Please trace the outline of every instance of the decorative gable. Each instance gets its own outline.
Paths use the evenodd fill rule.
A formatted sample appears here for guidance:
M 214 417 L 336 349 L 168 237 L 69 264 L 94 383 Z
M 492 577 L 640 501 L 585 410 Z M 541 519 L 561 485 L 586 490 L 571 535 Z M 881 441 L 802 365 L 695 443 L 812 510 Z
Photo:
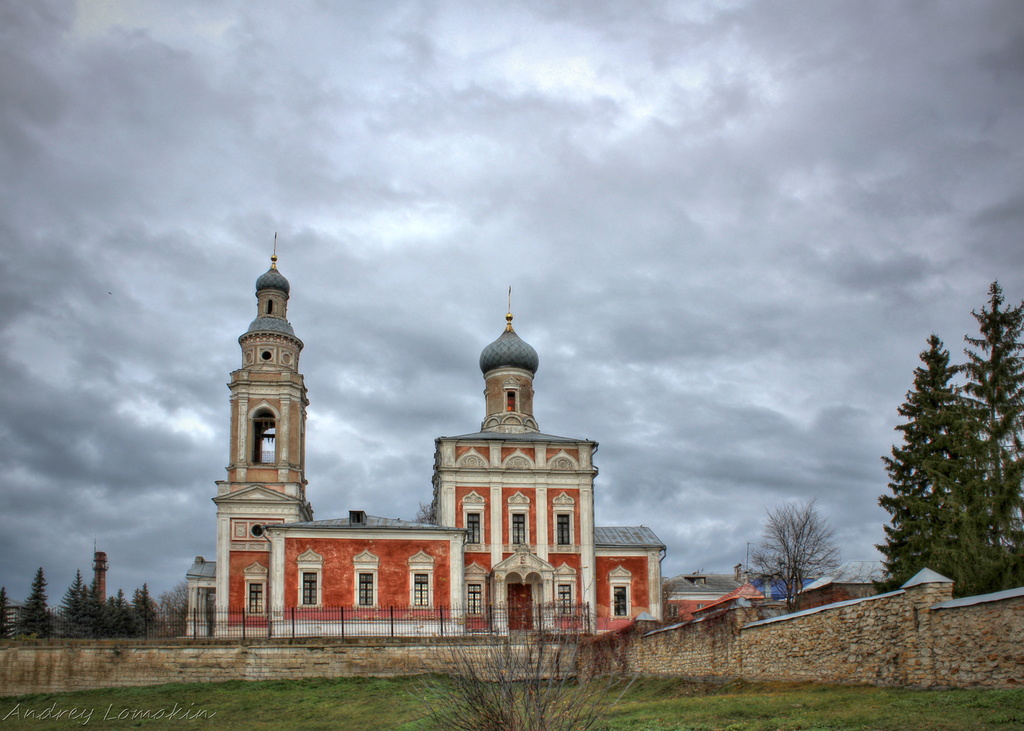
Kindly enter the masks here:
M 408 559 L 408 563 L 411 568 L 419 568 L 424 569 L 434 567 L 434 558 L 422 550 L 420 550 Z
M 486 501 L 484 497 L 479 494 L 474 490 L 463 497 L 462 502 L 465 505 L 484 505 Z
M 574 506 L 576 502 L 574 498 L 563 491 L 552 500 L 554 506 Z
M 308 549 L 297 557 L 297 562 L 301 568 L 309 567 L 309 568 L 322 566 L 323 562 L 323 556 L 310 549 Z
M 531 501 L 529 497 L 520 491 L 519 491 L 508 498 L 507 503 L 510 505 L 529 505 Z
M 621 566 L 617 566 L 616 568 L 609 572 L 609 580 L 622 580 L 631 579 L 632 573 Z
M 379 566 L 380 559 L 376 556 L 367 550 L 365 550 L 353 558 L 353 563 L 358 566 L 375 567 Z
M 458 459 L 456 465 L 457 467 L 466 468 L 485 468 L 488 464 L 487 459 L 474 449 L 468 452 Z
M 579 465 L 577 461 L 571 457 L 563 450 L 548 460 L 549 467 L 554 470 L 574 470 L 579 469 Z
M 518 449 L 515 453 L 507 458 L 504 463 L 504 467 L 508 469 L 529 469 L 533 467 L 533 461 L 520 451 Z
M 244 575 L 247 577 L 266 578 L 268 574 L 268 569 L 257 561 L 244 568 Z

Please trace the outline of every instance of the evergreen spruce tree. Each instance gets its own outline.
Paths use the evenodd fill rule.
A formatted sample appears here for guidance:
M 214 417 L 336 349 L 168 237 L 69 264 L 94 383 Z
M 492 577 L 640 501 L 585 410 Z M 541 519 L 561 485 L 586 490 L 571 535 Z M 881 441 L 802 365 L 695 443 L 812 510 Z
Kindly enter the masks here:
M 91 629 L 86 612 L 86 603 L 89 590 L 83 579 L 79 569 L 72 584 L 68 589 L 62 600 L 60 609 L 62 622 L 61 634 L 68 637 L 77 638 L 89 637 Z
M 11 633 L 11 629 L 9 616 L 10 608 L 10 602 L 7 595 L 5 587 L 0 586 L 0 639 L 9 637 Z
M 148 584 L 144 583 L 142 589 L 136 589 L 133 595 L 132 606 L 137 626 L 136 634 L 147 637 L 156 631 L 156 623 L 157 607 L 148 590 Z
M 958 368 L 950 364 L 950 356 L 938 335 L 932 334 L 928 339 L 928 349 L 920 354 L 922 365 L 915 369 L 913 386 L 897 413 L 906 420 L 896 428 L 903 436 L 902 445 L 892 447 L 891 456 L 883 457 L 889 480 L 890 494 L 881 496 L 878 503 L 890 514 L 890 525 L 885 526 L 886 543 L 877 547 L 884 554 L 888 580 L 881 588 L 885 590 L 895 589 L 924 567 L 948 574 L 954 568 L 946 552 L 950 534 L 951 493 L 961 467 L 957 459 L 960 433 L 958 425 L 963 416 L 958 390 L 952 382 Z
M 131 605 L 127 600 L 122 589 L 119 589 L 116 595 L 109 597 L 106 603 L 106 637 L 129 637 L 135 635 L 135 620 Z
M 17 634 L 45 638 L 51 636 L 52 626 L 52 619 L 47 606 L 46 584 L 43 570 L 40 566 L 33 581 L 29 595 L 20 614 L 17 626 Z
M 109 636 L 107 621 L 106 603 L 100 598 L 97 584 L 94 581 L 88 588 L 85 595 L 83 615 L 84 616 L 85 636 L 93 638 L 103 638 Z
M 988 307 L 972 313 L 979 325 L 979 337 L 965 337 L 967 362 L 963 366 L 965 402 L 971 424 L 968 453 L 973 467 L 972 479 L 960 481 L 959 507 L 954 516 L 957 566 L 958 594 L 972 594 L 1012 588 L 1024 584 L 1024 496 L 1021 489 L 1024 476 L 1024 365 L 1022 335 L 1024 331 L 1024 304 L 1007 308 L 999 283 L 994 281 L 989 290 Z

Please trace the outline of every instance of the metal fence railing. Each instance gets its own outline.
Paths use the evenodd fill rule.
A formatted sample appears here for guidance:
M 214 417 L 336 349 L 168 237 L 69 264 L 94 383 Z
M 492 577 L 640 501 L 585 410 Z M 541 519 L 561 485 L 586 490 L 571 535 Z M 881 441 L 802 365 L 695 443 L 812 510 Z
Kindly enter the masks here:
M 102 617 L 72 617 L 58 610 L 48 612 L 48 621 L 36 617 L 28 624 L 16 611 L 0 629 L 0 636 L 11 637 L 116 639 L 205 638 L 246 639 L 264 638 L 465 636 L 483 634 L 505 635 L 517 632 L 560 634 L 586 634 L 592 632 L 595 621 L 587 604 L 548 603 L 520 605 L 486 605 L 470 610 L 464 607 L 354 607 L 350 606 L 294 607 L 257 612 L 238 609 L 182 609 L 123 616 L 112 622 Z

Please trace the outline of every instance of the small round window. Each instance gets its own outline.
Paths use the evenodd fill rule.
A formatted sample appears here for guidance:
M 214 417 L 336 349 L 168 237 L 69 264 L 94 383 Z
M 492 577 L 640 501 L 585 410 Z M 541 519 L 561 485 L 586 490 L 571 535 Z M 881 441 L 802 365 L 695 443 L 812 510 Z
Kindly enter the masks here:
M 262 360 L 267 361 L 271 359 L 273 354 L 269 351 L 262 351 L 261 356 Z

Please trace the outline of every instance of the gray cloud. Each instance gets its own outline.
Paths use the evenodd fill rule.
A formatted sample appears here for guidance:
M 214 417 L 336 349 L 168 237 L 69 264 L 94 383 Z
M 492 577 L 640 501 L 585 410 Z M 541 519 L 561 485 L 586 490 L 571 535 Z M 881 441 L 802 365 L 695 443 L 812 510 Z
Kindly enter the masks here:
M 728 570 L 759 537 L 766 508 L 814 497 L 837 529 L 845 559 L 870 558 L 882 536 L 883 455 L 895 437 L 896 412 L 929 332 L 940 333 L 956 358 L 990 281 L 999 277 L 1010 300 L 1024 296 L 1019 237 L 1024 19 L 1013 1 L 929 6 L 819 1 L 790 14 L 765 3 L 512 3 L 484 8 L 449 2 L 271 6 L 150 2 L 93 4 L 54 0 L 0 9 L 0 328 L 4 341 L 0 426 L 10 470 L 1 490 L 0 583 L 22 598 L 38 565 L 46 566 L 54 599 L 91 560 L 92 540 L 110 555 L 112 586 L 167 588 L 181 577 L 193 555 L 214 550 L 213 488 L 227 461 L 227 374 L 240 363 L 236 340 L 253 316 L 252 288 L 278 231 L 282 270 L 293 284 L 290 319 L 305 344 L 302 365 L 310 391 L 308 491 L 320 518 L 355 507 L 406 518 L 429 496 L 434 436 L 474 432 L 483 416 L 477 354 L 501 332 L 509 283 L 518 330 L 540 352 L 536 414 L 544 431 L 599 440 L 598 523 L 650 525 L 669 545 L 664 570 Z

